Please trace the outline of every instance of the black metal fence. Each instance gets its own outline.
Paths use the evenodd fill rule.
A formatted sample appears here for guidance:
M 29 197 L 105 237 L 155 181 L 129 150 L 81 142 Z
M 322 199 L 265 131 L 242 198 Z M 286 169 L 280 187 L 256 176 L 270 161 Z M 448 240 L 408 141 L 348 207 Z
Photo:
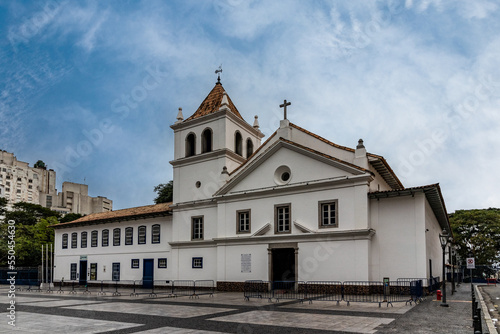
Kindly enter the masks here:
M 121 296 L 123 292 L 131 295 L 129 296 L 149 295 L 149 297 L 156 297 L 159 295 L 168 295 L 169 297 L 188 296 L 191 298 L 198 298 L 202 295 L 208 295 L 212 298 L 216 288 L 214 280 L 156 280 L 152 281 L 130 280 L 113 281 L 111 280 L 89 281 L 85 284 L 82 284 L 77 280 L 66 281 L 62 280 L 56 280 L 53 284 L 42 290 L 40 287 L 40 281 L 29 281 L 30 285 L 25 289 L 28 291 L 41 291 L 62 293 L 75 294 L 89 294 Z
M 347 281 L 343 282 L 337 281 L 280 281 L 274 282 L 258 280 L 250 280 L 245 282 L 244 287 L 244 297 L 246 301 L 252 298 L 266 298 L 271 302 L 272 300 L 289 299 L 302 301 L 307 300 L 311 303 L 316 300 L 327 301 L 336 301 L 338 305 L 341 301 L 345 301 L 348 305 L 352 302 L 379 303 L 379 308 L 383 302 L 391 305 L 396 302 L 405 302 L 406 304 L 421 301 L 424 295 L 423 282 L 421 279 L 401 279 L 397 281 Z

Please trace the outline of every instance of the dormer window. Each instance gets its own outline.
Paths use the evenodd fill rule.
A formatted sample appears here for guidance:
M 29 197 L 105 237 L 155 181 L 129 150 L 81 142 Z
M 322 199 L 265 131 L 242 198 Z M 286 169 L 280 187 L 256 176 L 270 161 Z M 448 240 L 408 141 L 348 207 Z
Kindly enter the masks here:
M 196 141 L 196 137 L 194 133 L 190 133 L 186 138 L 186 157 L 194 156 L 195 155 Z
M 235 153 L 241 156 L 243 156 L 242 147 L 242 141 L 243 141 L 241 133 L 237 131 L 235 134 Z
M 202 134 L 202 153 L 212 152 L 212 144 L 213 140 L 212 130 L 209 128 L 208 128 L 204 130 Z

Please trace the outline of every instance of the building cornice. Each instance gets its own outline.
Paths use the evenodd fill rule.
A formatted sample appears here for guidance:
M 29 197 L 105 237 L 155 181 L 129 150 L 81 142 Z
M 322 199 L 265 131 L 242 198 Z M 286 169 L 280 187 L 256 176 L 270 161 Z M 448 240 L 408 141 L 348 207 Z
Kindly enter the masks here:
M 244 236 L 221 238 L 215 238 L 211 240 L 200 241 L 170 242 L 171 248 L 213 247 L 229 245 L 230 244 L 237 244 L 241 245 L 254 244 L 277 243 L 286 242 L 336 241 L 353 240 L 371 240 L 376 231 L 373 229 L 357 229 L 355 230 L 331 231 L 314 233 L 298 234 L 276 235 L 250 236 Z
M 226 148 L 215 150 L 214 151 L 195 155 L 189 157 L 185 157 L 170 161 L 170 163 L 173 167 L 184 166 L 186 165 L 214 160 L 222 156 L 228 157 L 234 161 L 239 164 L 243 163 L 246 159 L 243 157 Z

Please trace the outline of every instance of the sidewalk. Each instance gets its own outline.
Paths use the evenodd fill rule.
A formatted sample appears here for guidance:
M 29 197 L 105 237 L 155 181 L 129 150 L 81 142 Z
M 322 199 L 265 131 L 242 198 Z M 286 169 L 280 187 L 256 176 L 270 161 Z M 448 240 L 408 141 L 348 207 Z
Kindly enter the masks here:
M 447 284 L 447 303 L 450 307 L 444 307 L 440 306 L 441 302 L 436 300 L 436 295 L 428 296 L 424 301 L 401 317 L 389 324 L 378 328 L 381 333 L 418 333 L 469 334 L 473 334 L 471 286 L 466 282 L 457 287 L 455 292 L 452 296 L 450 284 Z M 488 329 L 485 323 L 483 313 L 483 333 L 489 333 Z

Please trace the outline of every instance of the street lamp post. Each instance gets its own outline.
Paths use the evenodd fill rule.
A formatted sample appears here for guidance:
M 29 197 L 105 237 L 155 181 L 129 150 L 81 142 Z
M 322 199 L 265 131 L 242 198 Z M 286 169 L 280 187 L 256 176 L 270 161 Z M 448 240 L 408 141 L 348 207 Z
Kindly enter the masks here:
M 455 260 L 456 246 L 452 244 L 450 244 L 449 249 L 449 253 L 450 261 L 449 261 L 452 267 L 452 271 L 451 278 L 452 287 L 451 291 L 452 295 L 456 292 L 455 271 Z
M 440 242 L 442 247 L 442 262 L 443 260 L 442 267 L 442 276 L 443 281 L 442 290 L 442 303 L 439 305 L 443 307 L 447 307 L 449 306 L 446 301 L 446 291 L 445 260 L 445 256 L 446 246 L 449 240 L 449 236 L 448 233 L 445 228 L 444 230 L 443 228 L 442 234 L 439 235 Z

